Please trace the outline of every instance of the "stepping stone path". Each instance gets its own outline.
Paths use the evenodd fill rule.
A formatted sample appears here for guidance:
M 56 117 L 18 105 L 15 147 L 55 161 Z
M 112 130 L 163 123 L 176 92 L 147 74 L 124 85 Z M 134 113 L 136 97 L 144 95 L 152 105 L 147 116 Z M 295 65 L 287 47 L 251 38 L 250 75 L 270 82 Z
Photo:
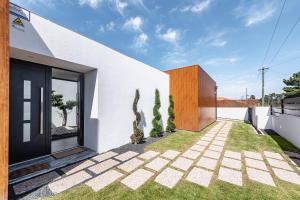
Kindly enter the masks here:
M 170 168 L 167 168 L 163 171 L 156 177 L 155 182 L 159 183 L 160 184 L 169 188 L 173 188 L 178 182 L 182 177 L 184 174 L 184 173 L 174 169 Z
M 123 176 L 124 176 L 123 174 L 115 170 L 110 170 L 92 179 L 85 183 L 87 185 L 93 189 L 94 191 L 98 191 L 103 188 L 112 183 Z
M 154 174 L 155 173 L 142 169 L 138 169 L 138 170 L 134 172 L 121 181 L 121 183 L 122 183 L 128 187 L 134 190 L 135 190 L 145 183 L 147 180 L 151 178 Z
M 173 150 L 168 150 L 162 153 L 151 150 L 139 155 L 137 152 L 130 151 L 120 154 L 110 151 L 96 156 L 91 159 L 61 169 L 66 174 L 61 177 L 55 173 L 44 177 L 45 181 L 53 180 L 48 186 L 51 191 L 55 194 L 66 190 L 79 184 L 84 183 L 95 191 L 98 191 L 115 182 L 119 181 L 127 187 L 133 190 L 137 189 L 143 185 L 148 181 L 153 181 L 165 187 L 174 188 L 179 181 L 183 178 L 188 181 L 199 186 L 208 187 L 213 179 L 230 183 L 239 186 L 243 187 L 243 178 L 247 178 L 252 181 L 271 186 L 276 187 L 273 177 L 291 183 L 300 185 L 300 177 L 294 169 L 296 166 L 292 159 L 286 160 L 285 157 L 278 153 L 269 151 L 259 152 L 247 151 L 237 152 L 226 149 L 226 144 L 232 124 L 230 121 L 222 121 L 217 124 L 185 152 L 181 152 Z M 20 184 L 13 187 L 16 193 L 22 194 L 25 188 L 31 189 L 46 183 L 41 180 L 33 180 L 33 182 Z M 243 177 L 242 172 L 243 165 L 245 165 L 246 173 L 247 177 Z M 294 158 L 300 155 L 290 152 L 289 156 Z M 292 167 L 289 163 L 293 163 Z

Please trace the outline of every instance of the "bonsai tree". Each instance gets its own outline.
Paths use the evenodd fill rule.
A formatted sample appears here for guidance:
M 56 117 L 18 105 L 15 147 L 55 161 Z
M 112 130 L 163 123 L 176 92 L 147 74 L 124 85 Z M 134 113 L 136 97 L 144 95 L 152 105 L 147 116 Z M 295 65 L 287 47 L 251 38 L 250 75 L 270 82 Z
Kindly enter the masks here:
M 283 88 L 284 92 L 284 94 L 285 98 L 296 97 L 300 97 L 300 71 L 296 73 L 295 73 L 288 79 L 284 79 L 283 81 L 286 86 L 286 87 Z
M 159 109 L 161 106 L 159 90 L 157 88 L 155 91 L 155 104 L 153 110 L 154 119 L 152 121 L 152 125 L 153 127 L 150 133 L 150 136 L 153 137 L 157 137 L 162 135 L 163 128 L 162 126 L 161 119 L 161 115 L 159 111 Z
M 63 113 L 59 114 L 63 117 L 62 126 L 66 126 L 67 122 L 68 111 L 66 110 L 70 110 L 71 111 L 77 104 L 77 102 L 76 101 L 72 101 L 70 100 L 65 103 L 63 101 L 63 95 L 61 94 L 55 94 L 55 91 L 52 91 L 51 94 L 51 99 L 52 105 L 53 107 L 57 107 Z
M 138 128 L 139 125 L 141 120 L 141 116 L 140 112 L 137 111 L 137 106 L 140 96 L 138 88 L 135 93 L 135 98 L 133 104 L 133 111 L 135 115 L 136 119 L 133 122 L 133 129 L 134 133 L 130 136 L 132 144 L 136 144 L 140 143 L 143 139 L 144 138 L 144 134 L 142 129 Z
M 171 132 L 175 132 L 175 130 L 176 126 L 174 122 L 175 118 L 174 107 L 174 103 L 172 95 L 170 95 L 169 98 L 169 102 L 168 115 L 169 115 L 167 123 L 166 131 Z

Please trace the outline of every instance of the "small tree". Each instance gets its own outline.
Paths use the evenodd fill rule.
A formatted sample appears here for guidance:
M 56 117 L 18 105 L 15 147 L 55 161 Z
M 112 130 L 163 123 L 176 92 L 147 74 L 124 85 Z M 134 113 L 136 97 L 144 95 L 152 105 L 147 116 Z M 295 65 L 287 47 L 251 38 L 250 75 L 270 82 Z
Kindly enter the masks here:
M 153 127 L 150 133 L 150 136 L 153 137 L 158 137 L 162 135 L 163 128 L 162 126 L 161 119 L 161 115 L 159 111 L 159 110 L 161 106 L 159 90 L 157 88 L 155 91 L 155 104 L 153 110 L 154 119 L 152 121 L 152 125 Z
M 140 96 L 138 88 L 135 93 L 135 98 L 133 104 L 133 111 L 135 115 L 136 119 L 133 122 L 133 129 L 134 133 L 132 134 L 130 138 L 131 138 L 131 142 L 134 144 L 138 144 L 139 143 L 143 140 L 144 136 L 143 130 L 139 128 L 138 127 L 140 123 L 141 119 L 141 115 L 140 112 L 137 111 L 137 106 Z
M 174 107 L 174 103 L 172 95 L 170 95 L 169 98 L 169 102 L 168 115 L 169 115 L 167 123 L 166 131 L 171 132 L 175 132 L 176 126 L 174 122 L 175 118 Z
M 51 94 L 51 98 L 52 106 L 57 108 L 63 112 L 60 114 L 63 119 L 62 124 L 62 126 L 66 126 L 67 122 L 68 111 L 66 110 L 70 110 L 70 111 L 77 105 L 77 101 L 70 101 L 70 100 L 65 103 L 63 101 L 63 95 L 61 94 L 55 94 L 55 91 L 52 91 Z
M 283 89 L 284 91 L 284 95 L 286 98 L 293 97 L 300 97 L 300 71 L 296 73 L 294 73 L 289 79 L 285 79 L 283 80 L 284 84 L 288 87 L 284 87 Z

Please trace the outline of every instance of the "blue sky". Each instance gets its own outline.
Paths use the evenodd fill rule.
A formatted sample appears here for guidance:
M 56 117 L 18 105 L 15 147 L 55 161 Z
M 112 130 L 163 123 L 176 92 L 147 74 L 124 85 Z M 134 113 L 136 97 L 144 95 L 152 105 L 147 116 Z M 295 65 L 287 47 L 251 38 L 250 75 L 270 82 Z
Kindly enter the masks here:
M 203 68 L 216 80 L 219 88 L 218 95 L 230 98 L 245 98 L 245 88 L 248 88 L 248 93 L 261 97 L 261 77 L 257 69 L 262 66 L 268 44 L 284 0 L 140 0 L 12 0 L 12 2 L 24 7 L 37 14 L 127 55 L 159 69 L 164 70 L 195 64 L 199 64 Z M 276 32 L 271 47 L 264 64 L 271 68 L 266 75 L 266 93 L 280 92 L 283 86 L 282 79 L 288 77 L 293 73 L 300 70 L 300 22 L 295 28 L 288 40 L 274 60 L 270 62 L 289 31 L 299 16 L 300 0 L 287 0 Z

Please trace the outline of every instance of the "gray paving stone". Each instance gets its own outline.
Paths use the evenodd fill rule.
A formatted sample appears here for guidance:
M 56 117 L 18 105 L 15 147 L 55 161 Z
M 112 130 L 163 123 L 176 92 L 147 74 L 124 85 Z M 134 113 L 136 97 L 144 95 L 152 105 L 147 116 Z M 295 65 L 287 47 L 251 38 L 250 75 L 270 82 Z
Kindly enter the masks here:
M 284 160 L 284 158 L 278 153 L 267 151 L 265 151 L 263 152 L 266 157 L 269 158 L 280 160 Z
M 89 168 L 88 169 L 96 174 L 102 173 L 103 172 L 119 164 L 120 164 L 120 162 L 112 159 L 110 159 L 105 161 L 104 161 Z
M 214 145 L 221 146 L 223 147 L 225 144 L 225 142 L 223 141 L 215 140 L 211 143 Z
M 71 165 L 61 169 L 65 174 L 69 175 L 76 172 L 87 168 L 95 164 L 96 163 L 90 160 L 87 160 L 85 161 Z
M 285 181 L 296 184 L 300 185 L 300 177 L 297 173 L 284 170 L 275 168 L 272 168 L 274 172 L 275 175 L 280 179 L 284 181 Z
M 201 152 L 207 147 L 203 146 L 195 144 L 196 145 L 194 145 L 189 149 Z
M 248 176 L 250 180 L 256 181 L 261 183 L 264 184 L 272 186 L 276 187 L 274 186 L 276 186 L 271 175 L 268 172 L 252 168 L 247 167 L 246 169 L 247 173 Z
M 224 157 L 221 163 L 222 166 L 224 166 L 234 169 L 240 170 L 241 168 L 241 161 L 235 159 L 229 158 Z
M 201 152 L 192 150 L 188 150 L 184 152 L 181 156 L 188 158 L 193 160 L 197 158 L 201 155 Z
M 220 141 L 224 141 L 224 142 L 228 139 L 225 137 L 221 137 L 217 136 L 215 139 L 215 140 Z
M 101 162 L 108 159 L 118 155 L 118 153 L 112 151 L 108 151 L 108 152 L 103 153 L 92 158 L 93 159 L 99 162 Z
M 204 157 L 201 157 L 199 161 L 196 163 L 196 167 L 197 166 L 205 168 L 212 170 L 215 170 L 218 160 L 213 159 Z
M 263 160 L 263 158 L 261 154 L 261 153 L 249 151 L 244 151 L 244 156 L 248 158 L 256 159 L 257 160 Z
M 86 182 L 85 184 L 92 188 L 96 192 L 100 190 L 114 182 L 123 176 L 123 174 L 115 170 L 110 170 L 106 172 Z
M 186 171 L 190 168 L 193 163 L 193 161 L 192 160 L 181 157 L 177 158 L 171 165 L 171 166 L 181 170 Z
M 218 159 L 220 158 L 221 154 L 222 153 L 214 151 L 208 150 L 206 150 L 203 155 L 203 156 L 215 159 L 219 160 Z
M 53 172 L 48 173 L 34 178 L 28 180 L 24 182 L 19 183 L 13 186 L 14 191 L 16 195 L 19 195 L 32 190 L 49 183 L 50 182 L 60 177 L 57 173 L 53 171 Z
M 137 158 L 134 158 L 130 160 L 125 162 L 117 167 L 118 168 L 128 173 L 134 170 L 143 164 L 144 164 L 144 161 Z
M 285 151 L 284 151 L 289 157 L 293 158 L 300 159 L 300 154 L 295 152 Z
M 287 170 L 294 171 L 291 167 L 287 162 L 275 159 L 269 158 L 267 158 L 267 160 L 272 167 L 274 167 L 283 169 Z
M 156 182 L 160 184 L 169 188 L 173 188 L 178 182 L 182 178 L 183 174 L 184 173 L 177 170 L 171 168 L 167 168 L 161 172 L 155 179 L 155 183 Z
M 225 157 L 231 158 L 239 160 L 241 160 L 241 153 L 232 151 L 226 150 L 224 154 Z
M 171 160 L 167 160 L 159 157 L 157 158 L 156 158 L 144 166 L 155 171 L 159 171 L 167 165 L 170 161 Z
M 150 150 L 138 156 L 138 158 L 141 158 L 145 160 L 149 160 L 159 155 L 161 153 L 154 151 Z
M 199 140 L 196 144 L 198 145 L 207 146 L 210 142 L 202 140 Z
M 223 147 L 214 145 L 210 145 L 208 148 L 208 150 L 217 151 L 218 152 L 222 152 L 223 151 Z
M 115 159 L 122 161 L 125 161 L 130 159 L 138 155 L 138 153 L 133 151 L 128 151 L 115 157 Z
M 208 187 L 212 178 L 213 174 L 213 172 L 206 170 L 194 167 L 188 175 L 186 179 L 189 181 L 205 187 Z
M 92 178 L 92 176 L 88 174 L 88 173 L 84 171 L 79 171 L 81 172 L 78 172 L 69 176 L 62 178 L 56 181 L 49 184 L 48 185 L 49 189 L 55 194 L 57 194 L 71 188 L 72 187 L 87 180 L 88 179 Z
M 162 157 L 172 160 L 176 158 L 180 153 L 180 152 L 172 150 L 168 150 L 162 154 L 161 157 Z
M 262 161 L 254 159 L 249 158 L 245 158 L 245 163 L 247 167 L 250 167 L 263 170 L 268 171 L 266 164 Z
M 122 183 L 128 187 L 134 190 L 138 189 L 141 186 L 154 175 L 154 173 L 144 169 L 138 169 L 138 170 L 129 175 L 120 182 Z
M 219 173 L 218 175 L 218 179 L 235 185 L 241 186 L 243 185 L 242 180 L 242 174 L 241 172 L 236 170 L 230 169 L 224 167 L 220 167 Z

